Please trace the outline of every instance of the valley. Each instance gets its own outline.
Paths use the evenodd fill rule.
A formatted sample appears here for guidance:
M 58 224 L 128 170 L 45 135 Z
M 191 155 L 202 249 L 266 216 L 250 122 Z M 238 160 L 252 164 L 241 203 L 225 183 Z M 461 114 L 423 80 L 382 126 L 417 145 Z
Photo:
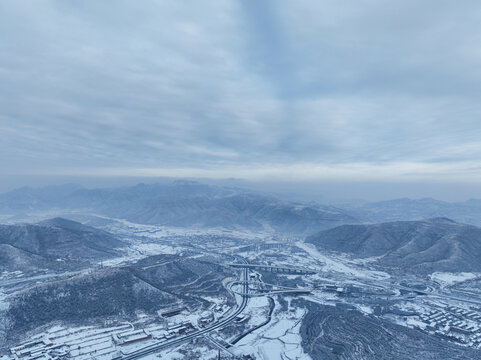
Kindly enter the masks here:
M 166 187 L 140 186 L 125 190 L 107 190 L 76 193 L 74 197 L 99 196 L 118 205 L 123 191 L 135 205 L 123 215 L 120 207 L 116 216 L 109 216 L 113 205 L 85 209 L 82 203 L 73 206 L 71 193 L 60 191 L 54 202 L 43 192 L 43 210 L 33 204 L 27 213 L 6 219 L 0 229 L 0 359 L 195 359 L 336 359 L 383 358 L 410 359 L 416 353 L 427 359 L 468 359 L 481 357 L 481 294 L 478 289 L 481 281 L 481 229 L 445 218 L 435 218 L 374 224 L 362 223 L 349 215 L 350 211 L 312 205 L 294 204 L 229 188 L 214 188 L 181 183 Z M 147 192 L 158 201 L 155 213 L 165 220 L 135 222 L 130 215 L 134 208 L 139 212 L 146 204 Z M 218 219 L 214 222 L 196 221 L 196 214 L 205 210 Z M 175 213 L 190 204 L 204 204 L 186 217 Z M 52 202 L 56 209 L 46 209 Z M 31 192 L 28 199 L 38 196 Z
M 347 359 L 395 352 L 398 358 L 407 358 L 422 348 L 445 359 L 463 355 L 467 359 L 481 352 L 481 304 L 476 286 L 481 277 L 479 273 L 452 274 L 440 271 L 430 276 L 392 272 L 376 262 L 376 257 L 361 259 L 318 249 L 300 237 L 280 237 L 275 233 L 221 229 L 182 229 L 140 224 L 104 218 L 104 225 L 98 228 L 127 245 L 109 259 L 96 259 L 88 268 L 63 272 L 56 269 L 45 269 L 32 272 L 3 272 L 0 280 L 4 304 L 11 302 L 6 318 L 14 322 L 15 336 L 4 336 L 4 350 L 17 359 L 33 359 L 37 357 L 84 359 L 190 358 L 197 357 L 216 359 L 220 350 L 222 358 L 285 359 L 306 358 L 335 358 L 340 354 Z M 384 345 L 375 346 L 352 326 L 359 326 L 377 338 L 395 332 L 397 340 L 387 337 Z M 418 339 L 405 348 L 398 341 L 404 338 Z M 308 324 L 313 321 L 320 321 L 320 328 Z M 48 306 L 58 309 L 49 313 Z M 62 308 L 73 310 L 63 314 Z M 345 338 L 354 337 L 346 343 Z

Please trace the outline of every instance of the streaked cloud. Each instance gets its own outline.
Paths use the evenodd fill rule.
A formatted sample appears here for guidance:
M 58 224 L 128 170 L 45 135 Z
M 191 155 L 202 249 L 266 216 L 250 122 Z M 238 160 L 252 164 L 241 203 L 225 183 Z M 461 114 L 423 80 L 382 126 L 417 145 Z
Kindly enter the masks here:
M 1 174 L 116 174 L 120 176 L 170 176 L 223 177 L 321 179 L 350 178 L 407 181 L 420 178 L 449 181 L 479 179 L 481 170 L 476 164 L 481 157 L 481 73 L 480 62 L 481 4 L 475 1 L 405 1 L 394 4 L 378 0 L 340 2 L 328 0 L 318 1 L 171 1 L 0 1 L 0 150 Z

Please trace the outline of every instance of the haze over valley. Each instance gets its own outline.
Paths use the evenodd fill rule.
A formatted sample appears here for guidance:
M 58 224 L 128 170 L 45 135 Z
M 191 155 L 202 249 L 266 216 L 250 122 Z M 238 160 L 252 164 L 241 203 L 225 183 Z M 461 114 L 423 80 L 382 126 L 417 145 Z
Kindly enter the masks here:
M 0 345 L 5 359 L 42 357 L 84 359 L 125 359 L 162 357 L 185 358 L 232 358 L 272 359 L 287 356 L 294 358 L 412 358 L 413 354 L 435 359 L 475 358 L 481 355 L 481 304 L 478 284 L 481 279 L 481 228 L 446 218 L 458 206 L 462 217 L 467 203 L 452 204 L 431 200 L 396 200 L 380 203 L 353 204 L 342 208 L 313 202 L 291 201 L 243 188 L 208 185 L 193 181 L 178 180 L 170 183 L 139 184 L 127 187 L 89 189 L 74 185 L 19 189 L 0 195 L 0 238 L 1 302 Z M 398 216 L 399 221 L 378 223 L 372 220 L 379 208 Z M 472 210 L 478 202 L 473 200 L 468 203 Z
M 42 0 L 30 1 L 0 0 L 0 360 L 196 360 L 236 359 L 249 360 L 424 360 L 481 359 L 481 37 L 481 5 L 480 1 L 412 0 L 389 2 L 378 0 L 241 0 L 178 1 L 170 0 Z

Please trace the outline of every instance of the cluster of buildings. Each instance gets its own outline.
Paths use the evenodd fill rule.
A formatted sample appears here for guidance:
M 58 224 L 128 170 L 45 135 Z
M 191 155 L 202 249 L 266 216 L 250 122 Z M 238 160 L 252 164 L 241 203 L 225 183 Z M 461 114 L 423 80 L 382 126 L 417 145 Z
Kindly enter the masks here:
M 325 284 L 321 286 L 321 288 L 322 290 L 328 292 L 343 293 L 347 292 L 348 289 L 345 287 L 340 286 L 333 284 Z
M 446 337 L 450 339 L 467 345 L 472 347 L 481 348 L 481 314 L 475 309 L 465 309 L 453 306 L 446 306 L 448 307 L 432 310 L 419 316 L 422 322 L 426 323 L 425 329 L 429 331 Z
M 10 348 L 11 359 L 18 360 L 58 360 L 76 358 L 84 360 L 95 358 L 109 358 L 134 351 L 140 346 L 144 346 L 144 344 L 165 342 L 188 333 L 196 329 L 190 321 L 184 321 L 174 324 L 152 324 L 136 330 L 131 324 L 108 328 L 95 329 L 88 327 L 73 329 L 59 327 L 59 329 L 22 345 Z
M 70 353 L 68 347 L 62 344 L 54 344 L 49 338 L 45 337 L 44 338 L 21 345 L 10 349 L 11 354 L 13 359 L 30 360 L 35 360 L 66 359 Z
M 198 323 L 200 327 L 205 327 L 215 320 L 214 315 L 213 313 L 209 311 L 206 311 L 202 313 L 198 320 Z
M 195 329 L 191 322 L 188 321 L 180 323 L 167 328 L 149 328 L 129 331 L 127 332 L 112 334 L 112 341 L 116 346 L 125 347 L 129 345 L 149 340 L 156 340 L 156 343 L 170 340 L 187 333 Z
M 314 281 L 313 284 L 314 288 L 323 291 L 323 292 L 334 293 L 340 296 L 345 296 L 351 294 L 353 291 L 353 287 L 349 285 L 344 285 L 342 286 L 338 284 L 329 284 L 322 281 Z
M 163 310 L 158 312 L 159 316 L 166 318 L 174 316 L 179 314 L 186 309 L 184 306 L 178 306 L 180 307 L 170 308 L 172 309 Z
M 238 248 L 238 252 L 247 252 L 251 251 L 257 253 L 264 250 L 273 250 L 271 249 L 281 250 L 287 246 L 283 243 L 257 243 L 255 244 L 246 246 Z

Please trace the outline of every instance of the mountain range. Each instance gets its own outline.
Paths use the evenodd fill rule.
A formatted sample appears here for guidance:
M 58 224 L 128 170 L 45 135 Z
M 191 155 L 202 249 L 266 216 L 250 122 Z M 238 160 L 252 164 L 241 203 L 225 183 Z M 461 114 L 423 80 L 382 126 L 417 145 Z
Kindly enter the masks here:
M 430 198 L 416 199 L 404 198 L 378 202 L 352 202 L 334 206 L 284 200 L 275 196 L 235 187 L 207 185 L 192 181 L 177 181 L 171 183 L 141 184 L 126 187 L 87 189 L 75 184 L 37 188 L 22 188 L 0 195 L 0 215 L 13 222 L 56 216 L 66 216 L 70 213 L 89 215 L 95 214 L 103 216 L 123 219 L 137 223 L 155 225 L 185 227 L 202 227 L 247 228 L 255 230 L 269 229 L 274 231 L 306 235 L 345 224 L 359 224 L 428 219 L 438 217 L 445 217 L 464 223 L 481 226 L 481 200 L 472 199 L 464 202 L 445 202 Z
M 298 233 L 310 233 L 347 223 L 358 223 L 357 219 L 346 212 L 335 207 L 315 204 L 307 204 L 285 201 L 272 196 L 257 193 L 237 188 L 206 185 L 194 182 L 177 181 L 170 184 L 140 184 L 130 187 L 103 189 L 83 189 L 73 185 L 64 185 L 58 189 L 51 187 L 36 189 L 21 189 L 0 195 L 0 214 L 28 214 L 45 211 L 54 212 L 60 215 L 73 210 L 79 213 L 94 214 L 123 219 L 137 223 L 184 227 L 220 227 L 235 228 L 239 227 L 259 230 L 268 228 L 279 232 Z
M 459 222 L 481 226 L 481 200 L 476 199 L 472 199 L 462 202 L 449 202 L 441 201 L 431 198 L 412 199 L 406 198 L 400 198 L 386 201 L 374 202 L 352 203 L 344 204 L 341 208 L 348 210 L 351 215 L 365 222 L 372 223 L 390 222 L 395 221 L 428 219 L 438 217 L 445 217 Z

